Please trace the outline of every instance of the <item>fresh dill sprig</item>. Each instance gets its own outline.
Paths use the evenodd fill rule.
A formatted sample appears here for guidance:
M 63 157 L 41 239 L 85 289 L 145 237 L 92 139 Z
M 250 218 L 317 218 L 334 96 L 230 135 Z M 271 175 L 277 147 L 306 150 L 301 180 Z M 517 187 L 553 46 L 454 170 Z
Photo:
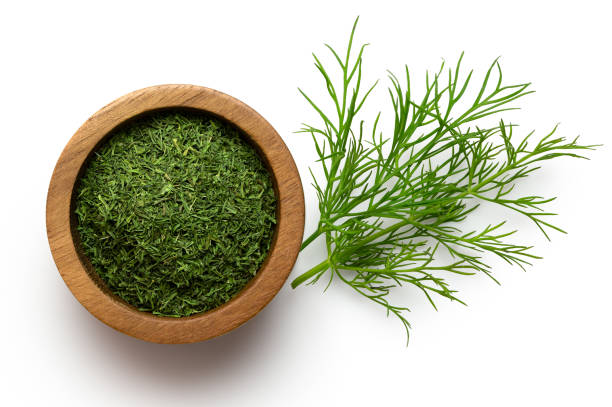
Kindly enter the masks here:
M 368 135 L 357 116 L 376 83 L 362 92 L 362 58 L 367 44 L 362 45 L 355 54 L 353 47 L 356 20 L 351 33 L 346 53 L 343 57 L 327 45 L 340 69 L 340 82 L 334 81 L 319 59 L 314 55 L 315 66 L 322 76 L 334 109 L 328 114 L 300 89 L 301 93 L 322 119 L 321 126 L 305 125 L 301 132 L 311 133 L 324 177 L 324 183 L 311 172 L 319 203 L 320 218 L 317 229 L 303 242 L 302 250 L 322 235 L 325 239 L 327 258 L 291 282 L 294 288 L 305 282 L 315 283 L 329 271 L 329 283 L 335 277 L 365 297 L 385 307 L 388 314 L 396 315 L 409 333 L 410 325 L 403 313 L 408 308 L 390 304 L 388 297 L 393 288 L 411 283 L 423 293 L 435 309 L 435 295 L 463 303 L 443 278 L 446 273 L 466 275 L 482 272 L 496 281 L 482 256 L 491 253 L 522 268 L 537 256 L 531 253 L 531 247 L 513 243 L 508 238 L 516 232 L 504 230 L 505 222 L 492 223 L 481 230 L 465 232 L 459 226 L 482 202 L 497 204 L 528 217 L 548 239 L 550 230 L 564 231 L 547 220 L 552 214 L 543 207 L 555 198 L 515 194 L 515 183 L 535 172 L 543 161 L 562 156 L 584 158 L 581 153 L 596 146 L 586 146 L 555 136 L 556 126 L 546 136 L 538 138 L 531 132 L 517 142 L 514 132 L 515 125 L 504 122 L 499 113 L 517 109 L 514 102 L 532 92 L 529 83 L 505 85 L 498 59 L 491 64 L 473 96 L 468 99 L 470 85 L 475 82 L 472 70 L 466 76 L 461 69 L 463 53 L 453 68 L 445 69 L 444 62 L 437 73 L 426 77 L 424 95 L 418 99 L 413 96 L 409 71 L 406 66 L 403 81 L 391 73 L 389 93 L 394 113 L 392 137 L 384 137 L 377 129 L 382 115 L 376 115 Z M 451 255 L 453 260 L 444 264 L 440 258 L 441 250 Z M 495 126 L 487 125 L 484 118 L 494 119 Z

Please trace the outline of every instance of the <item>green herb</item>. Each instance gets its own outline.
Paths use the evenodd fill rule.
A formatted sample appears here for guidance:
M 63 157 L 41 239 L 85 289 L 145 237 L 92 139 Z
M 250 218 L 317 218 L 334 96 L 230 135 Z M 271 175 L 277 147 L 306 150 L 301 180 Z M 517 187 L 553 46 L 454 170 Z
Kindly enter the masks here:
M 336 83 L 316 55 L 315 66 L 322 76 L 333 107 L 328 114 L 300 89 L 302 94 L 323 120 L 320 126 L 305 125 L 303 132 L 312 134 L 325 182 L 321 182 L 313 175 L 314 187 L 318 196 L 320 216 L 318 227 L 303 243 L 302 249 L 323 235 L 328 255 L 323 261 L 291 282 L 294 288 L 307 281 L 314 283 L 329 271 L 329 283 L 335 277 L 365 297 L 381 305 L 402 322 L 408 335 L 410 326 L 403 313 L 409 308 L 392 305 L 388 297 L 393 288 L 408 284 L 418 287 L 435 308 L 435 294 L 462 303 L 444 279 L 444 273 L 468 275 L 481 272 L 494 279 L 482 255 L 488 252 L 522 268 L 536 257 L 529 246 L 514 243 L 509 239 L 515 231 L 507 230 L 503 221 L 491 224 L 481 230 L 461 231 L 460 223 L 472 215 L 480 202 L 494 203 L 526 216 L 548 237 L 548 230 L 564 231 L 547 220 L 552 214 L 543 209 L 553 198 L 516 194 L 515 183 L 535 172 L 543 161 L 562 156 L 584 158 L 579 153 L 592 148 L 554 135 L 556 127 L 543 137 L 537 138 L 533 131 L 517 141 L 516 126 L 500 119 L 498 114 L 517 108 L 513 102 L 532 92 L 529 83 L 510 85 L 503 84 L 500 64 L 496 59 L 470 97 L 473 73 L 463 74 L 461 67 L 462 56 L 453 68 L 445 70 L 443 63 L 438 72 L 426 76 L 424 93 L 417 99 L 412 92 L 410 75 L 406 66 L 404 81 L 390 73 L 391 86 L 389 92 L 393 109 L 393 133 L 390 138 L 377 131 L 381 115 L 377 115 L 367 135 L 363 121 L 357 122 L 357 115 L 376 84 L 361 93 L 362 58 L 366 44 L 352 57 L 355 22 L 344 58 L 327 45 L 339 67 L 340 81 Z M 495 120 L 493 125 L 488 124 L 485 118 Z M 449 253 L 453 260 L 444 262 Z
M 81 244 L 93 267 L 112 292 L 139 309 L 159 315 L 179 317 L 210 310 L 228 301 L 248 283 L 261 266 L 270 248 L 275 226 L 276 200 L 271 177 L 255 150 L 243 140 L 238 130 L 216 119 L 193 113 L 170 111 L 147 115 L 117 130 L 96 153 L 81 178 L 75 205 Z

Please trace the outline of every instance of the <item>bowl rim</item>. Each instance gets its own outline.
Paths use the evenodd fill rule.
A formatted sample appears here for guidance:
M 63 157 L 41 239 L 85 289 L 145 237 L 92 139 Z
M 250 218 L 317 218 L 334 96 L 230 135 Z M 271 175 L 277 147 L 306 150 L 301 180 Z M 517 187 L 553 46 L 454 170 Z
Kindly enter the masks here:
M 267 305 L 282 287 L 295 264 L 303 236 L 305 212 L 303 191 L 300 176 L 290 151 L 273 127 L 257 112 L 241 101 L 221 92 L 201 86 L 172 84 L 152 86 L 129 93 L 108 104 L 91 116 L 75 133 L 64 148 L 53 171 L 48 190 L 46 208 L 46 222 L 49 245 L 59 273 L 74 296 L 91 314 L 114 329 L 142 340 L 159 343 L 188 343 L 206 340 L 226 333 L 245 323 Z M 213 310 L 187 317 L 176 318 L 159 316 L 140 311 L 112 294 L 98 276 L 91 272 L 92 268 L 75 238 L 75 223 L 72 208 L 74 191 L 79 177 L 90 155 L 114 129 L 137 116 L 160 109 L 186 109 L 199 111 L 216 116 L 236 126 L 257 149 L 266 163 L 274 181 L 277 198 L 277 222 L 275 234 L 268 256 L 258 273 L 232 300 Z

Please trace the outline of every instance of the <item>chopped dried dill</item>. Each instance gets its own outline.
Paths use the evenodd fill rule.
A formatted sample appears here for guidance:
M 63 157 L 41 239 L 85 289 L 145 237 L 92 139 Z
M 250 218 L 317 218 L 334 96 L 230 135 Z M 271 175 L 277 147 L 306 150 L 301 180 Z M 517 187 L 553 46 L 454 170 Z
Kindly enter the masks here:
M 254 148 L 241 138 L 240 131 L 228 124 L 214 118 L 190 112 L 167 111 L 146 115 L 116 130 L 94 155 L 80 179 L 75 206 L 81 245 L 96 271 L 112 292 L 139 309 L 159 315 L 181 317 L 213 309 L 228 301 L 250 281 L 260 268 L 269 251 L 275 227 L 276 198 L 270 174 Z

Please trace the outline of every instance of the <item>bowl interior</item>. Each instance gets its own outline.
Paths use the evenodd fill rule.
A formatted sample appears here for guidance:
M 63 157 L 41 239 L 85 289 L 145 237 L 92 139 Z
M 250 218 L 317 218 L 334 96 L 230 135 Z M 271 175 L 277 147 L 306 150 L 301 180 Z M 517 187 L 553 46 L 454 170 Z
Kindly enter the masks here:
M 119 123 L 99 140 L 83 162 L 73 185 L 71 194 L 70 213 L 70 229 L 78 256 L 92 281 L 108 296 L 136 312 L 148 314 L 155 318 L 166 319 L 175 319 L 171 317 L 161 316 L 141 311 L 114 293 L 103 280 L 97 272 L 83 249 L 77 226 L 78 222 L 75 212 L 76 202 L 76 192 L 83 174 L 97 151 L 116 134 L 118 130 L 129 125 L 135 121 L 149 115 L 161 112 L 185 112 L 198 114 L 215 118 L 238 130 L 242 139 L 254 149 L 270 174 L 277 202 L 279 201 L 278 183 L 271 169 L 270 164 L 263 153 L 264 149 L 243 129 L 234 124 L 229 122 L 223 117 L 218 114 L 200 109 L 180 107 L 165 107 L 147 111 L 127 118 Z M 271 244 L 267 255 L 258 272 L 231 300 L 226 303 L 230 303 L 244 291 L 249 289 L 260 275 L 259 271 L 263 270 L 268 262 L 270 253 L 275 249 L 278 235 L 275 224 Z M 213 310 L 203 312 L 181 318 L 200 318 Z M 276 208 L 276 218 L 279 219 L 279 204 Z

